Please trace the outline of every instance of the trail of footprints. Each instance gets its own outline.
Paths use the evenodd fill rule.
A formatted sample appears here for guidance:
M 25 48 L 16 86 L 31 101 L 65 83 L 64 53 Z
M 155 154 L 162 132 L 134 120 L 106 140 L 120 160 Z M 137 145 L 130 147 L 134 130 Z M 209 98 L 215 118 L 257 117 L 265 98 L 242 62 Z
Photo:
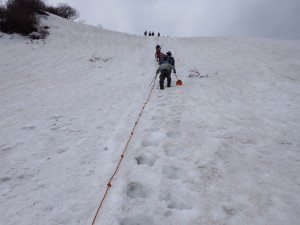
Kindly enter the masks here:
M 183 133 L 179 130 L 181 121 L 180 116 L 181 107 L 177 107 L 168 106 L 162 103 L 157 103 L 157 105 L 151 109 L 154 116 L 151 117 L 152 124 L 150 128 L 145 129 L 146 134 L 140 144 L 141 147 L 134 158 L 138 166 L 139 173 L 145 174 L 145 177 L 153 177 L 157 179 L 157 183 L 153 183 L 136 179 L 128 183 L 126 189 L 126 195 L 127 199 L 126 206 L 131 212 L 130 214 L 125 214 L 118 220 L 120 225 L 151 225 L 157 223 L 154 218 L 157 214 L 167 222 L 174 215 L 183 210 L 189 210 L 193 208 L 193 198 L 198 194 L 188 187 L 188 172 L 184 165 L 181 165 L 180 160 L 186 159 L 184 150 L 172 143 L 179 141 L 183 138 Z M 180 105 L 180 102 L 174 104 Z

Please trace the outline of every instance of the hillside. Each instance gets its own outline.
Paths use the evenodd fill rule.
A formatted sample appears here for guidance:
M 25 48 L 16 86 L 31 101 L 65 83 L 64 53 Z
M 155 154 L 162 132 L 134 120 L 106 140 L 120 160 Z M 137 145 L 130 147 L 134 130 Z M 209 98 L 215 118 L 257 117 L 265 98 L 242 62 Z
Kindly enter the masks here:
M 163 52 L 171 50 L 176 60 L 177 73 L 183 82 L 183 86 L 176 86 L 174 74 L 172 77 L 172 87 L 161 91 L 157 83 L 142 115 L 119 170 L 112 183 L 112 187 L 96 220 L 96 225 L 218 225 L 222 224 L 231 225 L 251 224 L 260 225 L 294 225 L 300 222 L 300 193 L 300 41 L 286 41 L 258 39 L 212 38 L 164 38 L 136 36 L 76 23 L 53 16 L 42 22 L 49 26 L 50 36 L 44 41 L 31 41 L 16 35 L 0 34 L 0 203 L 1 225 L 37 225 L 82 225 L 91 224 L 109 179 L 115 168 L 137 118 L 151 90 L 150 83 L 154 76 L 157 65 L 154 59 L 155 45 L 160 44 Z M 190 69 L 196 69 L 201 75 L 191 74 Z

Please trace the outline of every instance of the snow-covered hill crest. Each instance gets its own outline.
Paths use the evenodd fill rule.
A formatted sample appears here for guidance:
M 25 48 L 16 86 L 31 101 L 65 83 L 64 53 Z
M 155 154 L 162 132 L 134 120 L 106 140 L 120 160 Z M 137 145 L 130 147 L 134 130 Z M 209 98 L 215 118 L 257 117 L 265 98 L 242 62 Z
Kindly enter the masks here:
M 150 91 L 150 83 L 155 75 L 156 63 L 154 59 L 155 45 L 160 44 L 163 52 L 171 50 L 176 60 L 177 73 L 183 82 L 183 86 L 175 86 L 176 77 L 172 75 L 172 87 L 161 91 L 157 84 L 143 113 L 119 171 L 113 181 L 111 189 L 96 221 L 97 225 L 170 224 L 174 225 L 223 224 L 237 225 L 244 224 L 276 224 L 293 225 L 298 223 L 300 207 L 300 138 L 300 42 L 255 39 L 213 38 L 163 38 L 138 36 L 111 31 L 68 21 L 52 15 L 42 23 L 50 27 L 50 36 L 44 41 L 30 41 L 21 37 L 1 34 L 0 43 L 0 200 L 1 225 L 69 224 L 91 224 L 100 200 L 141 109 Z

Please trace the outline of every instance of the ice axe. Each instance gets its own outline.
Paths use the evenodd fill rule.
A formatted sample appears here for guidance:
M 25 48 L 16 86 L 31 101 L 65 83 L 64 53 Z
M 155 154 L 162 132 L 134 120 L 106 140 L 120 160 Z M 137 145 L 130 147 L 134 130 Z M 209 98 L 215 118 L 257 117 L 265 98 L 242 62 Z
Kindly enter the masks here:
M 182 85 L 182 81 L 179 79 L 178 78 L 176 74 L 177 73 L 174 73 L 177 79 L 176 84 L 176 85 L 181 86 Z

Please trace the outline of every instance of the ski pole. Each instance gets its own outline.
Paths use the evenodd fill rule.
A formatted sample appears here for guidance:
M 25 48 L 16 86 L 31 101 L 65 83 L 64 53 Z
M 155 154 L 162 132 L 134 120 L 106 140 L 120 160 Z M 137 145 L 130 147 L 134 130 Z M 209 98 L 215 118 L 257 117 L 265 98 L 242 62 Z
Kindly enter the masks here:
M 156 74 L 149 86 L 151 86 L 152 83 L 156 80 L 157 76 L 157 74 Z
M 178 78 L 176 74 L 176 73 L 173 74 L 176 76 L 176 77 L 178 81 Z

